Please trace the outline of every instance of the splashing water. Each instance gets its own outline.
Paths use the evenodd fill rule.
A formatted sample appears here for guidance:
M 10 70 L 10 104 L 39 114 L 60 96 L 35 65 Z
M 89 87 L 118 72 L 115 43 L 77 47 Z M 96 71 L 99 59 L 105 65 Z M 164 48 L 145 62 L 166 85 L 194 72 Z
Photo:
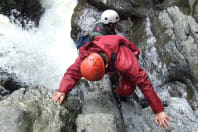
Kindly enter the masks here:
M 39 28 L 36 28 L 29 31 L 25 31 L 20 27 L 16 25 L 9 23 L 8 18 L 0 14 L 0 68 L 7 71 L 8 73 L 15 74 L 19 81 L 24 83 L 44 86 L 53 89 L 57 89 L 61 79 L 65 71 L 75 60 L 77 56 L 75 45 L 70 36 L 71 27 L 70 23 L 73 10 L 77 2 L 76 0 L 41 0 L 41 5 L 45 8 L 45 12 L 41 18 Z

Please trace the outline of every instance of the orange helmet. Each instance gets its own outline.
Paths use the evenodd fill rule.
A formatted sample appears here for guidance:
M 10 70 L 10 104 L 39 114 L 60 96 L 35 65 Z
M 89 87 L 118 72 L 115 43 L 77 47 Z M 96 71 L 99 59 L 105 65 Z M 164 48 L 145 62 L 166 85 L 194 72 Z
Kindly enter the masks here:
M 105 67 L 104 62 L 102 58 L 99 54 L 96 53 L 92 53 L 90 54 L 82 61 L 80 69 L 82 76 L 86 78 L 87 80 L 92 81 L 97 81 L 103 78 L 105 71 Z

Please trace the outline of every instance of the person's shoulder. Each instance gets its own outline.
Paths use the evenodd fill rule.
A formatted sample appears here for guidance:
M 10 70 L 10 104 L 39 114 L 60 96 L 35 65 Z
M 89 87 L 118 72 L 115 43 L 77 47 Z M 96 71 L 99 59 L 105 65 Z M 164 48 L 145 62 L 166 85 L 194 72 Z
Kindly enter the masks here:
M 112 41 L 118 41 L 125 40 L 125 38 L 123 36 L 119 35 L 103 35 L 101 36 L 96 36 L 95 35 L 94 40 L 99 41 L 99 40 L 101 41 L 105 41 L 112 40 L 110 41 L 114 40 Z

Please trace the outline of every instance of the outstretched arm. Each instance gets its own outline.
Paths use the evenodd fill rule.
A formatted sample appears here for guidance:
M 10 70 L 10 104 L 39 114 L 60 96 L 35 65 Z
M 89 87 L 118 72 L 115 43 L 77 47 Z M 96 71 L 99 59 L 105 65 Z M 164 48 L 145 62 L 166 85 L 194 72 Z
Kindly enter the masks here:
M 138 61 L 133 53 L 131 53 L 130 49 L 129 49 L 124 46 L 120 46 L 119 53 L 118 51 L 117 58 L 115 64 L 115 66 L 116 70 L 120 72 L 120 74 L 128 78 L 131 82 L 132 83 L 136 84 L 141 90 L 147 100 L 153 111 L 156 115 L 155 118 L 155 122 L 160 125 L 162 129 L 167 129 L 169 125 L 167 120 L 171 119 L 165 114 L 163 110 L 164 110 L 163 105 L 161 101 L 154 90 L 152 85 L 150 81 L 148 80 L 148 76 L 146 72 L 141 68 Z
M 141 68 L 140 67 L 138 77 L 136 82 L 137 84 L 140 88 L 145 97 L 150 105 L 152 109 L 155 114 L 155 123 L 158 125 L 160 125 L 161 129 L 164 130 L 168 129 L 169 125 L 170 125 L 168 121 L 171 120 L 166 114 L 163 110 L 163 105 L 161 101 L 154 90 L 152 85 L 150 81 L 148 81 L 148 77 L 146 72 Z
M 55 93 L 52 98 L 52 100 L 55 104 L 58 100 L 60 100 L 60 104 L 64 101 L 65 97 L 72 89 L 75 85 L 79 79 L 81 79 L 82 76 L 80 72 L 80 66 L 81 62 L 80 57 L 78 57 L 75 62 L 74 64 L 73 64 L 68 68 L 61 81 L 58 92 L 55 92 Z

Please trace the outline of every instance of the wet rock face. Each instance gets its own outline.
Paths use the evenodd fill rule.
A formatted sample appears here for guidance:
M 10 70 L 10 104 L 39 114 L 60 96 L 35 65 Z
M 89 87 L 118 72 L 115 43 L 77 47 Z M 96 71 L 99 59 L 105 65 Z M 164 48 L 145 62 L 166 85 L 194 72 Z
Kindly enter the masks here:
M 108 8 L 110 7 L 115 9 L 116 10 L 121 11 L 124 15 L 124 13 L 128 13 L 132 12 L 133 8 L 133 3 L 134 3 L 136 2 L 129 0 L 124 1 L 126 2 L 122 2 L 122 0 L 109 0 L 105 1 L 101 0 L 88 0 L 88 2 L 89 2 L 93 5 L 100 9 L 104 9 L 103 10 Z M 135 3 L 137 3 L 136 6 L 138 6 L 138 2 Z
M 71 36 L 75 41 L 77 38 L 78 33 L 82 30 L 91 30 L 94 26 L 94 25 L 100 18 L 100 16 L 101 12 L 93 6 L 89 4 L 87 4 L 84 0 L 80 0 L 77 6 L 74 11 L 73 15 L 72 16 L 72 20 L 71 25 L 72 27 Z
M 159 35 L 164 35 L 164 39 L 168 40 L 168 42 L 162 42 L 159 44 L 167 49 L 166 52 L 169 51 L 169 56 L 171 53 L 172 62 L 176 62 L 177 61 L 175 68 L 180 68 L 176 71 L 182 71 L 184 75 L 185 74 L 190 76 L 194 76 L 196 79 L 197 73 L 197 62 L 195 58 L 196 58 L 197 54 L 197 26 L 198 26 L 194 19 L 192 17 L 183 15 L 177 7 L 173 8 L 169 8 L 166 12 L 160 13 L 159 18 L 161 25 L 165 32 L 166 33 L 162 33 Z M 159 41 L 162 38 L 158 38 Z M 158 35 L 155 36 L 159 37 Z M 172 40 L 172 45 L 171 43 Z
M 26 27 L 28 22 L 30 22 L 34 23 L 34 26 L 38 26 L 39 25 L 39 21 L 41 16 L 44 12 L 44 8 L 42 8 L 42 7 L 39 0 L 1 0 L 0 3 L 0 13 L 9 16 L 13 16 L 15 19 L 12 21 L 16 23 L 20 22 L 19 23 L 23 26 L 22 27 L 26 28 L 30 28 L 31 27 Z
M 95 23 L 99 22 L 101 13 L 104 11 L 102 10 L 108 9 L 110 8 L 115 10 L 118 11 L 121 18 L 123 20 L 123 24 L 118 24 L 118 32 L 122 33 L 123 34 L 132 34 L 128 27 L 124 26 L 125 25 L 129 25 L 130 27 L 133 25 L 131 21 L 131 20 L 145 18 L 151 7 L 152 9 L 152 3 L 150 0 L 146 1 L 130 0 L 128 0 L 124 2 L 121 0 L 109 0 L 105 1 L 101 0 L 87 0 L 89 1 L 83 0 L 79 0 L 77 5 L 72 16 L 72 24 L 71 22 L 72 27 L 71 36 L 75 41 L 77 38 L 78 33 L 82 30 L 92 30 L 93 26 L 94 28 Z M 128 21 L 128 23 L 124 22 L 124 21 Z M 123 30 L 120 29 L 122 28 Z
M 152 24 L 153 22 L 152 30 L 158 42 L 157 47 L 160 58 L 163 62 L 167 68 L 169 74 L 168 77 L 171 80 L 180 80 L 178 81 L 183 82 L 187 83 L 188 78 L 196 88 L 197 87 L 196 80 L 198 79 L 197 76 L 197 59 L 196 59 L 198 54 L 197 35 L 197 28 L 198 24 L 196 22 L 191 16 L 187 16 L 182 13 L 179 9 L 178 7 L 171 7 L 164 11 L 159 13 L 160 14 L 153 18 Z

